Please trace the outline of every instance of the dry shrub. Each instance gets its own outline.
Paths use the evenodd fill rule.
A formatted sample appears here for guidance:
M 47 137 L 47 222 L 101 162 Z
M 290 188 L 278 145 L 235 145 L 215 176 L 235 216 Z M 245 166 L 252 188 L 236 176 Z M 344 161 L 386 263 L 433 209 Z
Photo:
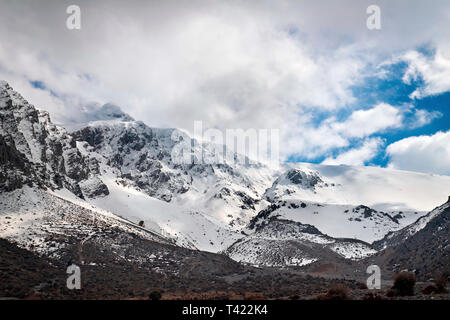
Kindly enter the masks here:
M 349 291 L 345 286 L 341 285 L 335 285 L 330 288 L 326 294 L 319 295 L 314 299 L 319 300 L 348 300 L 349 298 Z
M 422 291 L 423 294 L 427 294 L 427 295 L 431 294 L 436 293 L 438 289 L 437 290 L 436 286 L 432 285 L 429 285 L 425 287 Z
M 361 290 L 365 290 L 368 289 L 367 285 L 364 283 L 361 282 L 357 284 L 357 288 Z
M 244 300 L 267 300 L 267 296 L 266 298 L 263 294 L 257 293 L 245 293 L 244 296 Z
M 376 293 L 375 294 L 370 292 L 371 293 L 366 294 L 363 298 L 363 300 L 370 301 L 375 301 L 384 300 L 386 299 L 382 296 Z
M 395 296 L 413 296 L 414 294 L 414 288 L 416 281 L 415 275 L 411 272 L 403 271 L 399 273 L 394 277 L 394 284 L 390 291 L 392 290 L 392 294 Z
M 153 291 L 149 294 L 149 299 L 154 300 L 160 300 L 162 297 L 162 293 L 159 291 L 155 291 L 157 290 Z
M 439 276 L 435 278 L 436 292 L 437 293 L 446 293 L 448 292 L 446 288 L 448 281 L 450 271 L 444 271 L 444 272 L 439 275 Z
M 387 297 L 395 297 L 396 295 L 396 291 L 392 289 L 389 289 L 386 294 Z

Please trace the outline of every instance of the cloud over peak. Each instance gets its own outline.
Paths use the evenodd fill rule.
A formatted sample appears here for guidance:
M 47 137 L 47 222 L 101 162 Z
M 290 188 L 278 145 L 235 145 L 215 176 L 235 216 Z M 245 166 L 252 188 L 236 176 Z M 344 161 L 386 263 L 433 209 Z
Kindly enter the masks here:
M 67 2 L 22 0 L 3 3 L 0 13 L 0 78 L 6 79 L 33 104 L 50 112 L 57 123 L 64 125 L 82 121 L 82 111 L 92 100 L 102 105 L 110 101 L 122 107 L 123 112 L 154 127 L 177 127 L 192 133 L 194 121 L 202 120 L 205 128 L 280 129 L 281 139 L 280 151 L 283 157 L 314 161 L 328 160 L 358 163 L 370 163 L 370 156 L 384 151 L 379 139 L 397 130 L 412 130 L 429 124 L 444 114 L 414 107 L 414 102 L 424 97 L 450 90 L 449 71 L 450 3 L 446 0 L 436 0 L 432 7 L 424 1 L 379 1 L 382 17 L 382 29 L 375 32 L 366 28 L 367 8 L 372 1 L 217 1 L 193 0 L 188 2 L 170 1 L 80 1 L 82 22 L 80 30 L 68 30 L 65 25 Z M 411 97 L 411 107 L 377 98 L 377 91 L 391 88 L 369 88 L 376 101 L 368 104 L 358 96 L 357 88 L 373 78 L 380 77 L 380 67 L 393 62 L 405 62 L 408 66 L 401 82 L 411 85 L 422 80 Z M 435 54 L 427 55 L 416 49 L 425 44 L 431 45 Z

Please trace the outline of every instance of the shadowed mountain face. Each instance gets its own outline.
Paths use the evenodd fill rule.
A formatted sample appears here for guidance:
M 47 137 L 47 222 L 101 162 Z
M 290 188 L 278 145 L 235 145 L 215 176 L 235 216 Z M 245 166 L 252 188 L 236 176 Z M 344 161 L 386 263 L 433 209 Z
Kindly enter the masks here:
M 377 248 L 381 245 L 386 248 L 378 254 L 374 259 L 390 271 L 397 271 L 405 269 L 415 270 L 416 275 L 425 280 L 431 278 L 436 277 L 440 272 L 449 271 L 450 265 L 450 197 L 447 203 L 437 208 L 411 225 L 399 231 L 389 234 L 382 240 L 374 244 Z

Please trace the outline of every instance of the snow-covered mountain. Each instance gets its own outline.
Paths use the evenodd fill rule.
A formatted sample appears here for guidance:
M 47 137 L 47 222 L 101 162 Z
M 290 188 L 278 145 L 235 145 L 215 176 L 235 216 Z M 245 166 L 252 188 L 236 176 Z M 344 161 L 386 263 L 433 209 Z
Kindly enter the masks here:
M 146 227 L 176 240 L 179 245 L 187 246 L 209 251 L 217 252 L 224 249 L 242 236 L 240 231 L 247 224 L 257 211 L 263 208 L 266 202 L 261 198 L 266 186 L 272 179 L 273 171 L 262 165 L 253 165 L 245 166 L 237 164 L 233 167 L 227 164 L 179 164 L 172 159 L 176 142 L 171 138 L 175 135 L 188 139 L 186 134 L 176 129 L 152 129 L 141 122 L 121 120 L 110 121 L 94 121 L 86 127 L 72 134 L 78 141 L 78 147 L 82 154 L 96 160 L 100 167 L 102 181 L 108 187 L 109 195 L 87 199 L 90 203 L 118 214 L 136 223 L 143 221 Z M 196 146 L 199 148 L 208 151 L 205 146 Z
M 1 214 L 0 231 L 1 237 L 19 244 L 20 246 L 50 258 L 57 259 L 61 258 L 61 254 L 67 246 L 82 242 L 92 238 L 100 239 L 114 232 L 120 234 L 133 234 L 141 238 L 165 244 L 172 244 L 174 243 L 161 236 L 138 226 L 109 212 L 90 206 L 84 201 L 67 192 L 66 197 L 62 197 L 50 191 L 26 186 L 7 193 L 0 193 L 0 210 Z
M 438 205 L 446 201 L 450 188 L 448 176 L 443 176 L 375 167 L 364 167 L 341 165 L 327 165 L 300 163 L 288 163 L 284 173 L 277 178 L 265 195 L 269 199 L 282 200 L 299 199 L 312 202 L 345 205 L 365 205 L 381 212 L 391 213 L 398 212 L 429 212 Z
M 185 133 L 176 129 L 165 129 L 151 128 L 138 121 L 127 121 L 122 119 L 114 121 L 98 121 L 92 122 L 84 128 L 73 133 L 74 137 L 79 141 L 87 141 L 79 145 L 85 154 L 90 154 L 104 163 L 123 184 L 134 188 L 150 196 L 169 203 L 181 204 L 187 208 L 208 208 L 208 214 L 230 225 L 243 226 L 260 206 L 259 202 L 266 187 L 272 181 L 274 172 L 267 167 L 260 164 L 246 166 L 238 164 L 214 164 L 178 163 L 177 159 L 176 146 L 180 138 L 186 140 L 191 138 Z M 207 145 L 198 144 L 194 147 L 205 153 L 210 152 Z M 223 211 L 227 211 L 227 215 L 223 215 Z
M 33 241 L 45 246 L 46 235 L 38 236 L 40 228 L 50 234 L 51 227 L 42 227 L 39 212 L 51 213 L 38 198 L 47 199 L 63 215 L 69 203 L 79 208 L 84 208 L 102 219 L 108 217 L 107 225 L 122 228 L 128 232 L 145 232 L 156 240 L 188 248 L 226 254 L 238 261 L 261 265 L 302 265 L 326 259 L 360 259 L 376 253 L 372 243 L 411 224 L 438 204 L 444 202 L 450 193 L 450 177 L 423 174 L 372 167 L 332 166 L 299 163 L 285 163 L 276 168 L 257 162 L 236 161 L 231 163 L 198 164 L 195 158 L 189 163 L 180 163 L 179 141 L 190 141 L 195 154 L 211 154 L 215 146 L 191 139 L 187 133 L 177 129 L 152 128 L 126 114 L 115 105 L 91 106 L 86 117 L 80 117 L 90 122 L 70 126 L 76 130 L 70 133 L 52 123 L 47 112 L 36 109 L 5 82 L 0 82 L 0 189 L 2 193 L 3 218 L 0 224 L 0 236 L 15 240 L 30 249 Z M 231 159 L 243 159 L 242 155 L 233 154 Z M 14 236 L 20 229 L 26 236 Z M 14 220 L 14 229 L 6 228 Z M 76 222 L 79 230 L 84 230 L 81 223 Z M 24 207 L 18 206 L 18 201 L 24 201 Z M 92 232 L 86 229 L 85 237 Z

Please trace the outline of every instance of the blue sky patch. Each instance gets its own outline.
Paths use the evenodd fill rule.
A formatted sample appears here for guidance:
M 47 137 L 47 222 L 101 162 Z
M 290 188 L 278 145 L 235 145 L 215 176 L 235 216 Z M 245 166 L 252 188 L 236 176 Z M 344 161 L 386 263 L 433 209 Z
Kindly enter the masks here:
M 318 126 L 329 117 L 334 117 L 339 121 L 344 121 L 356 110 L 368 110 L 380 103 L 386 103 L 400 109 L 404 118 L 402 127 L 393 128 L 372 135 L 368 138 L 380 137 L 384 142 L 384 146 L 376 156 L 365 164 L 367 165 L 386 166 L 389 161 L 384 151 L 387 146 L 395 142 L 411 136 L 432 135 L 439 131 L 450 131 L 450 92 L 418 99 L 413 99 L 409 96 L 418 88 L 424 86 L 423 79 L 419 78 L 408 83 L 403 82 L 402 78 L 408 66 L 405 62 L 384 66 L 382 76 L 368 78 L 361 84 L 351 89 L 356 100 L 349 108 L 341 108 L 337 113 L 323 112 L 317 112 L 314 116 L 314 123 Z M 329 157 L 334 157 L 346 151 L 357 148 L 362 145 L 364 139 L 350 139 L 350 146 L 345 148 L 337 148 L 326 154 L 313 159 L 303 156 L 294 155 L 288 158 L 287 162 L 307 162 L 320 163 Z M 430 116 L 429 123 L 419 123 L 416 118 L 418 109 Z M 420 53 L 433 56 L 433 51 L 427 47 L 422 47 Z

